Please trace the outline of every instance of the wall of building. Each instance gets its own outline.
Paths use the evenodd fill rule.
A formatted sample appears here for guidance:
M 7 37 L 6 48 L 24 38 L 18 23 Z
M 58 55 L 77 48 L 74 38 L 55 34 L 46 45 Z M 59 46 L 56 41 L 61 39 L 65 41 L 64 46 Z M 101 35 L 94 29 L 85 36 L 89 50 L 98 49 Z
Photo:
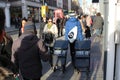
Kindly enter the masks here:
M 4 7 L 6 12 L 6 14 L 5 12 L 6 16 L 10 16 L 6 18 L 8 18 L 6 22 L 6 27 L 10 27 L 11 24 L 9 23 L 11 22 L 10 19 L 12 14 L 10 14 L 10 9 L 14 7 L 14 8 L 17 7 L 15 8 L 20 7 L 21 7 L 21 10 L 18 11 L 22 11 L 16 15 L 14 16 L 18 16 L 20 14 L 22 18 L 24 17 L 28 18 L 27 17 L 33 13 L 33 11 L 32 13 L 29 9 L 29 7 L 32 7 L 36 10 L 32 10 L 38 13 L 34 14 L 37 15 L 39 18 L 40 21 L 40 9 L 43 4 L 41 4 L 43 3 L 38 0 L 9 0 L 10 2 L 10 6 L 9 7 L 7 6 L 6 8 L 6 3 L 4 3 L 5 1 L 4 0 L 2 1 L 3 3 L 0 2 L 0 7 Z M 52 12 L 53 10 L 58 8 L 57 4 L 57 0 L 44 0 L 47 2 L 45 2 L 48 6 L 50 10 L 50 14 L 51 12 L 52 14 L 51 10 Z M 64 5 L 61 7 L 65 10 L 69 9 L 68 8 L 68 1 L 72 1 L 70 0 L 63 0 L 61 4 Z M 37 20 L 37 17 L 36 18 Z

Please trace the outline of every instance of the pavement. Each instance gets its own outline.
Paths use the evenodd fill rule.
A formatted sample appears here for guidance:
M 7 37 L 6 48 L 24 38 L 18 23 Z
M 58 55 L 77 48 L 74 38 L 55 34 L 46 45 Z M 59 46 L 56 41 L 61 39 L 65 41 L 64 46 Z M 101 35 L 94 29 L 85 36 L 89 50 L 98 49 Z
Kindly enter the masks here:
M 43 62 L 43 75 L 41 79 L 42 80 L 103 80 L 103 61 L 102 46 L 102 38 L 94 36 L 92 36 L 91 39 L 92 43 L 91 44 L 90 59 L 90 71 L 88 75 L 85 73 L 87 73 L 86 71 L 82 71 L 82 68 L 79 74 L 76 70 L 75 70 L 71 64 L 71 58 L 69 53 L 69 49 L 68 51 L 67 58 L 66 70 L 65 73 L 62 73 L 62 71 L 58 70 L 54 72 L 51 68 L 50 69 L 49 63 L 45 62 Z M 85 61 L 84 61 L 82 62 L 81 63 L 81 64 L 85 64 Z M 58 39 L 63 39 L 62 37 Z
M 18 28 L 14 28 L 16 27 L 13 25 L 10 27 L 5 28 L 5 31 L 8 33 L 14 31 L 18 31 Z
M 43 77 L 42 75 L 41 80 L 103 80 L 104 76 L 103 78 L 103 64 L 104 54 L 102 52 L 102 46 L 103 42 L 102 37 L 98 37 L 93 35 L 91 38 L 92 43 L 91 43 L 90 58 L 90 70 L 89 75 L 90 76 L 86 75 L 86 72 L 79 71 L 81 72 L 79 73 L 75 70 L 74 69 L 72 65 L 71 64 L 71 58 L 69 53 L 69 49 L 68 51 L 67 58 L 66 69 L 65 73 L 62 73 L 62 71 L 58 70 L 54 72 L 51 68 L 48 62 L 42 62 L 43 66 Z M 7 31 L 5 32 L 8 32 L 17 30 L 19 30 L 13 27 L 15 26 L 13 26 L 9 28 L 4 29 Z M 38 30 L 39 28 L 39 23 L 36 23 L 36 26 Z M 63 37 L 59 37 L 58 39 L 64 39 L 64 35 Z M 81 64 L 85 62 L 83 60 L 83 62 Z
M 5 31 L 9 33 L 9 32 L 18 31 L 18 28 L 15 28 L 15 25 L 11 25 L 11 27 L 9 27 L 5 28 Z M 40 23 L 35 23 L 37 30 L 40 26 Z

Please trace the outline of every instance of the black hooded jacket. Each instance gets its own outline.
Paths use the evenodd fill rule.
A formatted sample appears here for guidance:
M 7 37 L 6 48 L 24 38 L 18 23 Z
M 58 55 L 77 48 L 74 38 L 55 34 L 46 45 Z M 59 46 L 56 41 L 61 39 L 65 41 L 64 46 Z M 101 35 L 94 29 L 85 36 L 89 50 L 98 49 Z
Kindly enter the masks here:
M 49 56 L 45 53 L 47 53 L 47 50 L 45 46 L 42 41 L 42 40 L 39 39 L 36 35 L 33 30 L 26 30 L 18 39 L 13 42 L 12 51 L 12 60 L 17 66 L 20 70 L 23 77 L 24 77 L 28 79 L 33 79 L 40 78 L 42 75 L 42 68 L 41 59 L 45 61 L 47 61 Z

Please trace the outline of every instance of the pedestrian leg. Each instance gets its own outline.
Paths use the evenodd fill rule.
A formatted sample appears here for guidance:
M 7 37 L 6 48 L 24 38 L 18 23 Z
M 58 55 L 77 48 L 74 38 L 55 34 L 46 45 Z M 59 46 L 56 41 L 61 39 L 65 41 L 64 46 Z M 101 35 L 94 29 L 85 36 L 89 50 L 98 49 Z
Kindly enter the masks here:
M 72 63 L 72 64 L 75 69 L 75 52 L 74 45 L 75 47 L 75 42 L 71 43 L 70 44 L 70 50 Z

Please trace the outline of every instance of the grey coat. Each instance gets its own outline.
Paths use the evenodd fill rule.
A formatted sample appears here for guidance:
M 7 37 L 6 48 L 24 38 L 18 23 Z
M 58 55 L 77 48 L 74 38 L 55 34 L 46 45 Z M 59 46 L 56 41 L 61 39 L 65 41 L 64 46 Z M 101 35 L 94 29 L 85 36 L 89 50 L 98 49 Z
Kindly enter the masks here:
M 102 17 L 100 16 L 96 16 L 93 20 L 93 28 L 98 29 L 103 27 L 104 22 Z
M 47 49 L 44 45 L 41 39 L 40 41 L 37 36 L 35 34 L 31 33 L 27 32 L 29 33 L 23 33 L 18 39 L 13 42 L 12 51 L 12 61 L 17 65 L 21 72 L 22 76 L 28 79 L 33 79 L 40 78 L 42 75 L 42 68 L 41 59 L 45 61 L 47 61 L 49 57 L 46 53 L 47 53 Z

